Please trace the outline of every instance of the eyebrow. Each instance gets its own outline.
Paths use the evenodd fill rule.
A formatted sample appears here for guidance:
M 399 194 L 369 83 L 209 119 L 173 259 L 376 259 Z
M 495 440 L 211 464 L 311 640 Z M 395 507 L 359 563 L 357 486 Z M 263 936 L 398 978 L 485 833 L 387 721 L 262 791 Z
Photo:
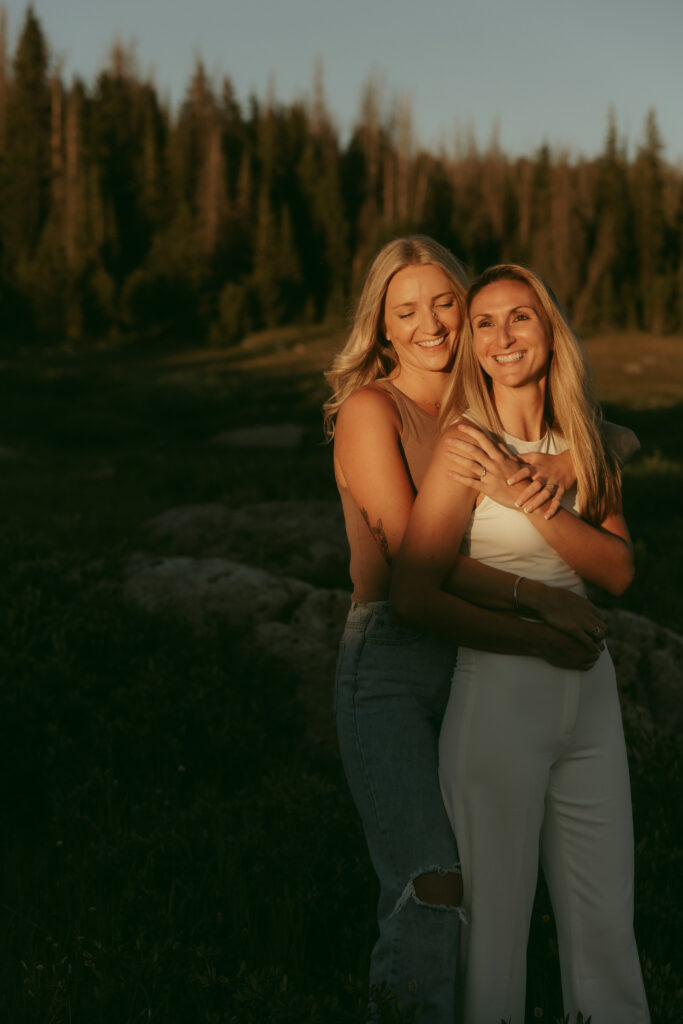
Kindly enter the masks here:
M 511 308 L 508 312 L 513 313 L 525 309 L 530 309 L 534 311 L 534 312 L 538 312 L 537 307 L 533 305 L 527 304 L 521 304 Z M 469 314 L 474 318 L 485 316 L 491 316 L 491 313 L 482 312 L 481 313 Z
M 397 309 L 405 307 L 413 307 L 417 305 L 417 301 L 409 301 L 398 304 L 396 304 L 390 308 Z M 441 298 L 448 296 L 455 296 L 455 292 L 451 289 L 437 295 L 433 296 L 432 301 L 436 301 Z

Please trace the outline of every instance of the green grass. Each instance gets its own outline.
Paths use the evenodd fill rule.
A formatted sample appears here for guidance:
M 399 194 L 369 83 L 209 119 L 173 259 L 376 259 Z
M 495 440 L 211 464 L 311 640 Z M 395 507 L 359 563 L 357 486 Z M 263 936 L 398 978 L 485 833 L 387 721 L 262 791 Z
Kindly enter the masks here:
M 118 586 L 122 564 L 134 550 L 148 549 L 145 521 L 171 506 L 209 501 L 253 501 L 336 497 L 329 449 L 320 444 L 319 404 L 325 389 L 313 366 L 274 366 L 256 373 L 225 352 L 185 361 L 178 352 L 149 354 L 132 349 L 71 355 L 28 353 L 2 367 L 0 445 L 16 454 L 2 459 L 5 528 L 0 539 L 0 702 L 2 929 L 0 940 L 0 1018 L 15 1024 L 126 1024 L 139 1021 L 344 1024 L 362 1019 L 376 892 L 362 836 L 335 753 L 310 747 L 293 675 L 215 620 L 199 633 L 174 617 L 146 615 L 123 602 Z M 683 1018 L 681 844 L 674 826 L 683 798 L 682 749 L 678 738 L 644 732 L 639 722 L 627 720 L 637 839 L 637 929 L 655 1024 Z M 683 405 L 633 411 L 623 405 L 609 407 L 609 418 L 630 424 L 640 436 L 645 452 L 625 473 L 625 503 L 637 550 L 638 578 L 622 604 L 683 632 L 680 487 L 683 469 L 678 449 Z M 545 894 L 539 889 L 532 933 L 529 1006 L 549 1022 L 560 1012 L 552 926 Z M 269 421 L 302 422 L 310 443 L 290 458 L 279 452 L 242 452 L 205 443 L 214 433 L 233 427 Z M 397 1022 L 401 1017 L 385 999 L 382 1019 Z

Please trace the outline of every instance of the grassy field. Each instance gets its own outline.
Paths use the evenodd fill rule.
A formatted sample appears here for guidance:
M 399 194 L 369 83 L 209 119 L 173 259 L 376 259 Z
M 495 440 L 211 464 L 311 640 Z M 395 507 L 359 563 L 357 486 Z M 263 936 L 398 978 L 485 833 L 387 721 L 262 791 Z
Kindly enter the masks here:
M 326 390 L 320 375 L 344 336 L 340 329 L 290 329 L 250 338 L 234 349 L 104 349 L 84 353 L 30 352 L 1 359 L 0 456 L 5 497 L 0 620 L 3 929 L 0 944 L 0 1019 L 17 1024 L 126 1024 L 138 1021 L 343 1024 L 361 1019 L 376 894 L 359 827 L 336 756 L 310 747 L 293 676 L 216 621 L 200 634 L 173 616 L 148 615 L 123 602 L 119 586 L 125 558 L 150 547 L 144 523 L 166 508 L 193 503 L 335 498 L 330 449 L 321 444 L 319 407 Z M 636 545 L 638 579 L 620 604 L 683 633 L 682 509 L 683 339 L 619 334 L 586 342 L 608 418 L 633 427 L 644 449 L 625 473 L 625 507 Z M 676 827 L 683 795 L 681 740 L 628 722 L 637 843 L 637 928 L 655 1024 L 683 1020 L 682 911 L 683 845 Z M 547 1023 L 559 1012 L 552 926 L 542 890 L 534 917 L 529 1002 Z M 287 421 L 304 425 L 307 444 L 290 459 L 280 452 L 228 449 L 205 443 L 214 434 L 233 427 Z M 401 1019 L 387 1003 L 384 1020 Z

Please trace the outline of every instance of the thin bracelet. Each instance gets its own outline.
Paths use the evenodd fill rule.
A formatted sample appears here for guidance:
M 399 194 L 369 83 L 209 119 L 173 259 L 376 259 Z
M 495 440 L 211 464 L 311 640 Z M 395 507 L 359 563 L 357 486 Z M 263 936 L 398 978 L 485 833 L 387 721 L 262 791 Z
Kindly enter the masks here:
M 514 610 L 516 611 L 520 611 L 518 600 L 518 590 L 520 583 L 526 578 L 520 575 L 516 577 L 513 587 L 513 595 L 512 593 Z

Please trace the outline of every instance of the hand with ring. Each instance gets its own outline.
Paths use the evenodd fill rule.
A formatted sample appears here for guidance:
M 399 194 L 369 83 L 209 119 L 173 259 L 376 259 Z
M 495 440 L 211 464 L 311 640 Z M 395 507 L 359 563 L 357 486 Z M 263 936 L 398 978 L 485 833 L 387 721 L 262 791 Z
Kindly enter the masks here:
M 462 420 L 455 429 L 447 432 L 445 451 L 446 456 L 456 463 L 456 468 L 447 474 L 488 495 L 500 504 L 521 509 L 528 514 L 541 510 L 546 519 L 551 519 L 559 509 L 563 495 L 576 481 L 571 455 L 568 451 L 555 456 L 538 453 L 526 453 L 523 459 L 513 454 L 502 444 L 493 440 L 482 430 Z M 485 485 L 478 484 L 489 475 Z
M 576 476 L 570 451 L 567 450 L 557 455 L 530 452 L 524 454 L 524 461 L 530 482 L 519 498 L 520 506 L 529 514 L 540 509 L 547 520 L 552 518 L 560 508 L 563 495 L 576 485 Z M 508 482 L 514 484 L 527 478 L 521 473 Z
M 554 628 L 572 636 L 596 656 L 605 646 L 604 639 L 607 628 L 603 613 L 586 598 L 573 592 L 560 587 L 552 587 L 538 581 L 522 578 L 519 595 L 522 608 L 536 615 L 543 621 Z
M 515 502 L 523 488 L 508 486 L 510 477 L 521 473 L 529 477 L 530 470 L 524 468 L 524 463 L 501 443 L 491 440 L 484 432 L 464 421 L 444 433 L 443 450 L 447 458 L 456 465 L 448 472 L 448 476 L 461 482 L 481 493 L 487 495 L 500 504 L 516 508 Z

